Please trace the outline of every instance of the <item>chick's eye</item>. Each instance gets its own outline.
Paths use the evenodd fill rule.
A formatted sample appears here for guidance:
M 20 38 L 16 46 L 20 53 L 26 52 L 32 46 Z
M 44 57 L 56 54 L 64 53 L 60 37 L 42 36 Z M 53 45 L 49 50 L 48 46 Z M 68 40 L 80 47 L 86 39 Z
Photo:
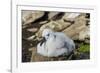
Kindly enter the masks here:
M 49 36 L 49 34 L 46 35 Z

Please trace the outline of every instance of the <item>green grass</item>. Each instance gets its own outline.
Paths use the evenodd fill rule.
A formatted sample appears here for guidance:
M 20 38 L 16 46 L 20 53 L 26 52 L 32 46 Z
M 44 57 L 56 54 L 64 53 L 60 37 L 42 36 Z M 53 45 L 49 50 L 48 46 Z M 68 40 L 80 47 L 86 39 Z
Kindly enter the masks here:
M 88 44 L 81 44 L 79 50 L 79 52 L 86 53 L 90 52 L 90 45 Z

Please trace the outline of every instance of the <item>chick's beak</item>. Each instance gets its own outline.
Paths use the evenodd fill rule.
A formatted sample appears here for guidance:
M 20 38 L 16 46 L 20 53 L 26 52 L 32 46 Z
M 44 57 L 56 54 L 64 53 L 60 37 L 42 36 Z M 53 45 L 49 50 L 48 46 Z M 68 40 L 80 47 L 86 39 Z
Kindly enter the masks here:
M 46 41 L 45 37 L 43 37 L 40 42 L 40 47 L 43 43 L 47 42 Z

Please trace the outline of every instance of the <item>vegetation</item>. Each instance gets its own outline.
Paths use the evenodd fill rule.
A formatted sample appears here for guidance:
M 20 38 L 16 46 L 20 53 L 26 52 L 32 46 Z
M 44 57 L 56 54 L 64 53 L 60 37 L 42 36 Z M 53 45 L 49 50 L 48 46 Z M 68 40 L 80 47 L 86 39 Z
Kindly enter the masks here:
M 77 51 L 84 53 L 89 53 L 90 51 L 90 45 L 88 44 L 83 44 L 83 42 L 80 46 L 79 50 Z

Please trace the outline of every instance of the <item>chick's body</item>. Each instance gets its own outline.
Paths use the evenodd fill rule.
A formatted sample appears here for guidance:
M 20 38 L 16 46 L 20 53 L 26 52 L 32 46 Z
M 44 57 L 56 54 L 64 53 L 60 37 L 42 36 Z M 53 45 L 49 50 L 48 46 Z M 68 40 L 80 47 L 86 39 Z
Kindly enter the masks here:
M 65 54 L 67 55 L 75 49 L 75 45 L 72 39 L 71 39 L 64 34 L 65 33 L 59 32 L 54 32 L 51 34 L 50 35 L 48 38 L 49 39 L 45 39 L 47 40 L 41 45 L 40 46 L 40 42 L 37 47 L 37 52 L 42 55 L 45 56 L 51 57 L 55 57 Z

